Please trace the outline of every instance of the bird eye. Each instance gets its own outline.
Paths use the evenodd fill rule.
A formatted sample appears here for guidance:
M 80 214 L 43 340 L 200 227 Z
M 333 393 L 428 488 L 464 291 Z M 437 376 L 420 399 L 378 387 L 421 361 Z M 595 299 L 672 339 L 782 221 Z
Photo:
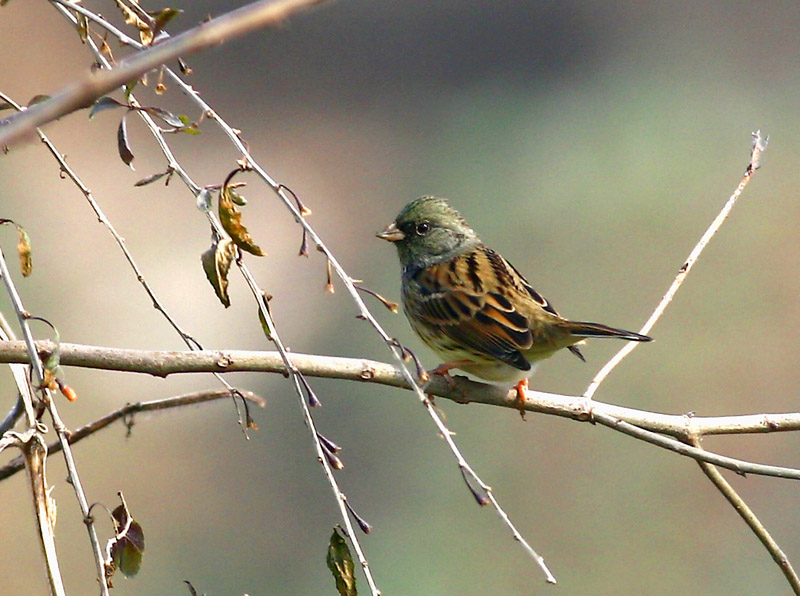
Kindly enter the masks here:
M 419 236 L 423 236 L 427 234 L 430 230 L 430 226 L 429 222 L 424 221 L 416 224 L 415 232 Z

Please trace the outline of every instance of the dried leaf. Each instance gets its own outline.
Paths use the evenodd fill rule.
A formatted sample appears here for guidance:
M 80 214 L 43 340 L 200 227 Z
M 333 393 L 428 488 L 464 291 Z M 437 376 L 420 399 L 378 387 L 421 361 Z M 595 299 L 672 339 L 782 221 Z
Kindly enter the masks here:
M 118 149 L 119 155 L 123 162 L 133 170 L 135 169 L 132 163 L 134 156 L 128 144 L 126 118 L 123 117 L 120 123 L 117 136 L 118 142 Z
M 151 12 L 147 13 L 154 18 L 155 23 L 153 31 L 154 35 L 158 35 L 169 22 L 183 11 L 179 9 L 165 8 L 156 13 Z
M 148 23 L 143 20 L 132 10 L 120 0 L 115 0 L 116 4 L 123 14 L 126 24 L 135 25 L 139 31 L 142 44 L 146 45 L 146 46 L 151 44 L 154 38 L 153 32 Z
M 82 14 L 76 14 L 76 24 L 81 42 L 85 44 L 88 40 L 88 21 L 86 16 Z
M 173 171 L 170 167 L 166 171 L 154 174 L 138 181 L 133 186 L 139 187 L 147 185 L 157 181 L 165 176 L 172 175 Z
M 95 102 L 89 114 L 89 119 L 93 119 L 96 114 L 102 111 L 121 107 L 128 108 L 128 106 L 108 96 L 103 96 Z
M 28 101 L 27 107 L 30 107 L 48 100 L 51 99 L 51 96 L 42 94 L 37 94 Z
M 109 540 L 106 548 L 109 561 L 113 562 L 113 569 L 119 569 L 127 577 L 135 576 L 140 571 L 143 551 L 145 546 L 142 526 L 133 519 L 121 494 L 122 504 L 112 511 L 115 528 L 115 537 Z
M 227 291 L 228 285 L 228 274 L 232 262 L 236 255 L 236 247 L 230 239 L 224 238 L 214 243 L 209 250 L 203 253 L 201 257 L 202 264 L 208 280 L 214 289 L 216 294 L 222 303 L 226 308 L 230 306 L 230 299 Z
M 326 275 L 327 279 L 325 289 L 326 293 L 330 293 L 331 294 L 335 293 L 335 289 L 333 284 L 332 271 L 332 266 L 329 258 L 326 261 Z
M 264 256 L 263 252 L 258 245 L 255 244 L 247 229 L 241 224 L 241 212 L 235 207 L 230 188 L 225 184 L 220 192 L 219 201 L 219 216 L 223 227 L 233 240 L 233 242 L 243 250 L 257 256 Z
M 30 238 L 28 234 L 21 226 L 17 226 L 18 240 L 17 249 L 20 263 L 20 267 L 23 277 L 26 277 L 30 275 L 32 271 L 31 249 Z
M 335 527 L 330 539 L 326 560 L 327 564 L 335 579 L 336 584 L 336 588 L 340 596 L 357 596 L 356 581 L 352 556 L 346 541 L 342 535 L 339 526 Z
M 192 70 L 188 65 L 183 59 L 179 57 L 177 60 L 178 60 L 178 65 L 180 70 L 183 75 L 188 75 L 192 73 Z

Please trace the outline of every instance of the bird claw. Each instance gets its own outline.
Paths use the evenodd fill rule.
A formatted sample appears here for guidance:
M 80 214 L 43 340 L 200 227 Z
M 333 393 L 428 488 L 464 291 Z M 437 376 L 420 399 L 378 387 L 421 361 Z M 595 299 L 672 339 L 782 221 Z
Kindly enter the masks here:
M 455 400 L 459 403 L 465 404 L 469 401 L 467 397 L 466 390 L 462 387 L 459 388 L 455 380 L 452 376 L 449 371 L 466 364 L 473 364 L 473 361 L 455 361 L 441 364 L 430 371 L 429 372 L 430 375 L 438 375 L 444 378 L 448 385 L 452 389 L 458 389 L 463 397 L 463 401 Z

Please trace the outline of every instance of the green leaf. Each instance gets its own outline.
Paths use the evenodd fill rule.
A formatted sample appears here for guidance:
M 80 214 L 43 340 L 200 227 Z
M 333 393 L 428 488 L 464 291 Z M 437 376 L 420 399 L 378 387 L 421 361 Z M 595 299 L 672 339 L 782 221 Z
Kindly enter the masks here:
M 219 240 L 212 245 L 210 249 L 205 252 L 201 255 L 201 262 L 207 278 L 213 287 L 218 298 L 226 308 L 230 306 L 230 301 L 227 289 L 228 287 L 228 274 L 232 262 L 236 255 L 236 247 L 229 238 L 224 238 Z
M 263 252 L 258 245 L 256 245 L 245 226 L 241 222 L 242 214 L 236 207 L 232 195 L 232 190 L 225 184 L 220 192 L 219 201 L 219 215 L 222 225 L 225 230 L 231 237 L 234 243 L 243 250 L 257 256 L 264 256 Z
M 346 541 L 342 535 L 341 530 L 338 526 L 335 527 L 330 539 L 326 560 L 327 564 L 335 579 L 336 584 L 336 588 L 340 596 L 357 596 L 356 581 L 354 573 L 354 566 L 352 557 Z
M 128 144 L 126 118 L 123 117 L 120 123 L 117 136 L 118 142 L 118 149 L 119 155 L 123 162 L 133 170 L 135 169 L 132 163 L 134 156 Z
M 174 128 L 181 128 L 185 125 L 179 117 L 166 110 L 156 107 L 145 107 L 141 110 L 163 121 Z
M 93 119 L 96 114 L 102 111 L 121 107 L 128 108 L 128 106 L 108 96 L 105 96 L 98 99 L 94 104 L 89 114 L 89 118 Z
M 260 324 L 264 333 L 268 340 L 272 341 L 272 337 L 269 326 L 263 312 L 259 306 L 258 311 L 258 316 Z M 268 313 L 270 315 L 269 302 L 272 298 L 272 296 L 262 291 L 262 297 Z
M 182 114 L 178 116 L 183 125 L 179 132 L 184 132 L 191 135 L 199 135 L 202 131 L 199 130 L 197 123 L 192 121 L 185 115 Z
M 246 206 L 247 202 L 246 198 L 238 193 L 231 187 L 228 190 L 230 197 L 233 203 L 238 206 Z
M 134 89 L 141 79 L 136 79 L 125 84 L 124 89 L 124 93 L 126 100 L 129 100 L 132 93 Z

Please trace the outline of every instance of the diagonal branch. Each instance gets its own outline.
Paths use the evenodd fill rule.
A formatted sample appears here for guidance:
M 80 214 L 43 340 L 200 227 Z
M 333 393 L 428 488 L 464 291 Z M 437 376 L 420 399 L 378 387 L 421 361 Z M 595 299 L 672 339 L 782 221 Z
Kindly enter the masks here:
M 752 510 L 715 467 L 707 462 L 697 461 L 703 472 L 721 493 L 750 528 L 770 554 L 783 573 L 791 587 L 794 594 L 800 595 L 800 579 L 783 551 Z M 697 437 L 692 437 L 691 442 L 694 447 L 701 448 Z
M 727 218 L 755 172 L 760 166 L 761 155 L 767 146 L 768 137 L 762 137 L 760 131 L 752 133 L 753 139 L 750 158 L 744 175 L 734 191 L 716 217 L 712 222 L 680 268 L 674 280 L 650 317 L 641 329 L 640 333 L 647 335 L 666 310 L 705 248 L 720 228 Z M 583 395 L 588 398 L 592 397 L 602 382 L 623 359 L 637 347 L 638 342 L 627 342 L 603 367 L 596 375 L 587 388 Z
M 36 128 L 77 109 L 87 107 L 100 96 L 138 78 L 145 73 L 169 61 L 230 40 L 266 26 L 275 26 L 300 9 L 317 4 L 325 0 L 281 0 L 275 1 L 263 0 L 232 11 L 179 35 L 157 44 L 124 60 L 114 69 L 89 72 L 82 79 L 53 95 L 51 99 L 31 107 L 0 122 L 0 146 L 8 145 Z

